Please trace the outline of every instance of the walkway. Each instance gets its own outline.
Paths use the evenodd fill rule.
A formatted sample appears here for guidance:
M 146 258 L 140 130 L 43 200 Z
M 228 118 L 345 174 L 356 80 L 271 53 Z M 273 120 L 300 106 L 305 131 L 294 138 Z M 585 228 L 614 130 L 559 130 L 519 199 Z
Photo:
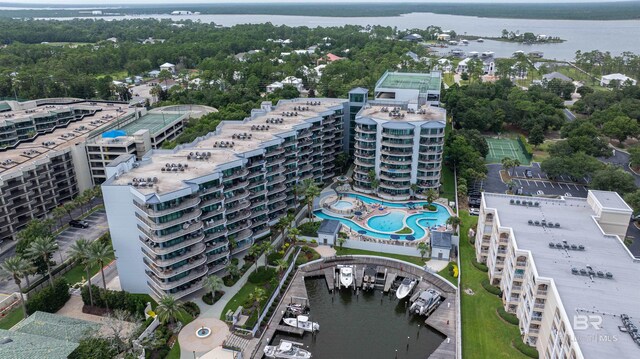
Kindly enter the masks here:
M 320 245 L 313 249 L 323 258 L 328 257 L 335 257 L 336 255 L 336 250 L 333 248 L 329 246 L 324 245 Z
M 196 356 L 200 356 L 222 345 L 224 341 L 230 333 L 228 325 L 224 322 L 215 318 L 205 318 L 199 317 L 185 326 L 180 332 L 178 336 L 181 352 L 181 358 L 189 357 L 190 354 L 192 358 L 195 351 Z M 198 338 L 196 335 L 196 331 L 203 327 L 211 328 L 211 335 L 205 338 Z

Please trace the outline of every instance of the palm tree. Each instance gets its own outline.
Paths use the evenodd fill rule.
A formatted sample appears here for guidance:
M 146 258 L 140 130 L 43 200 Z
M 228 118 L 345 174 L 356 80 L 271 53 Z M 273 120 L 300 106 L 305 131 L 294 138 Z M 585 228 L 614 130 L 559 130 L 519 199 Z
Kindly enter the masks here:
M 112 260 L 113 253 L 113 249 L 107 244 L 100 241 L 94 241 L 89 248 L 90 256 L 90 260 L 92 264 L 97 264 L 100 268 L 103 285 L 105 292 L 107 290 L 105 277 L 104 272 L 104 267 L 107 262 Z
M 419 187 L 416 183 L 412 183 L 410 186 L 410 188 L 412 192 L 412 195 L 415 199 L 415 196 L 419 188 Z
M 265 242 L 264 244 L 263 242 L 262 248 L 264 251 L 265 259 L 265 263 L 264 265 L 266 268 L 267 264 L 267 258 L 272 251 L 273 253 L 274 248 L 272 244 L 269 242 Z M 258 259 L 256 257 L 256 263 Z
M 9 274 L 12 276 L 15 283 L 18 286 L 21 305 L 23 309 L 23 314 L 24 318 L 28 317 L 26 307 L 22 293 L 21 280 L 28 273 L 33 270 L 31 263 L 23 258 L 18 256 L 14 256 L 7 259 L 2 263 L 0 267 L 1 271 Z
M 514 167 L 514 163 L 512 159 L 509 157 L 506 157 L 502 158 L 501 162 L 503 170 L 505 170 L 510 177 L 510 169 Z
M 343 249 L 343 245 L 346 241 L 348 239 L 344 238 L 346 237 L 338 236 L 337 241 L 340 248 L 341 249 Z
M 254 302 L 257 306 L 258 312 L 258 318 L 259 318 L 261 310 L 261 303 L 266 297 L 265 289 L 257 287 L 259 288 L 255 288 L 253 292 L 249 295 L 249 299 Z
M 157 308 L 156 309 L 157 315 L 160 322 L 165 323 L 173 324 L 177 319 L 181 319 L 183 316 L 183 304 L 171 295 L 164 295 L 159 299 Z
M 417 245 L 417 249 L 419 250 L 421 257 L 421 259 L 424 259 L 424 257 L 427 253 L 429 249 L 429 245 L 425 242 L 421 242 Z
M 227 266 L 226 268 L 229 275 L 234 278 L 239 277 L 240 273 L 240 269 L 238 267 L 236 263 L 230 262 Z
M 279 259 L 275 262 L 276 266 L 276 270 L 278 273 L 282 273 L 288 266 L 288 262 L 282 258 L 280 259 Z
M 258 257 L 262 249 L 262 247 L 258 245 L 253 245 L 253 246 L 249 248 L 248 252 L 249 256 L 253 257 L 255 264 L 257 270 L 258 268 Z
M 376 193 L 380 182 L 376 175 L 376 174 L 375 170 L 370 170 L 368 173 L 369 180 L 371 184 L 371 188 L 373 189 L 374 193 Z
M 312 207 L 314 199 L 320 195 L 321 191 L 321 190 L 314 182 L 310 182 L 306 187 L 304 192 L 305 196 L 305 203 L 307 204 L 309 217 L 311 219 L 313 218 Z M 310 178 L 309 181 L 312 181 Z
M 224 284 L 221 278 L 215 275 L 210 275 L 212 276 L 207 277 L 203 283 L 203 287 L 208 290 L 211 294 L 212 299 L 215 298 L 215 292 L 220 290 Z
M 90 302 L 91 306 L 94 306 L 92 291 L 91 276 L 90 270 L 91 266 L 91 254 L 90 249 L 91 243 L 87 240 L 82 237 L 70 246 L 70 253 L 73 258 L 81 265 L 83 265 L 86 272 L 89 292 Z
M 431 188 L 424 192 L 424 194 L 428 203 L 428 205 L 430 208 L 432 204 L 438 197 L 438 193 L 433 189 Z
M 27 255 L 31 257 L 42 257 L 46 264 L 49 283 L 52 288 L 53 286 L 53 280 L 51 272 L 51 265 L 50 258 L 53 253 L 58 249 L 58 244 L 50 237 L 36 237 L 30 244 L 26 251 Z
M 299 229 L 297 228 L 291 228 L 288 233 L 288 237 L 292 240 L 293 243 L 297 242 L 298 238 L 298 237 L 301 233 Z
M 457 229 L 461 222 L 461 219 L 457 216 L 452 216 L 447 219 L 446 223 L 452 226 L 454 233 L 457 233 Z

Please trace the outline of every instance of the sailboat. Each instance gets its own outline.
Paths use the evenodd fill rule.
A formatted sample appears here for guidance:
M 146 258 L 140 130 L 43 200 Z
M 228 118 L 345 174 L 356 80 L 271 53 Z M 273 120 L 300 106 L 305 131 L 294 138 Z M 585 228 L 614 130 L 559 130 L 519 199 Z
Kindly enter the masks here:
M 283 320 L 287 325 L 305 330 L 310 332 L 319 330 L 319 324 L 315 322 L 310 322 L 307 316 L 300 315 L 295 318 L 284 318 Z
M 408 278 L 404 278 L 401 284 L 398 288 L 396 292 L 396 295 L 398 299 L 402 299 L 406 297 L 413 289 L 417 282 L 416 279 L 412 280 Z
M 302 344 L 284 340 L 281 340 L 279 345 L 275 346 L 265 346 L 264 351 L 265 356 L 269 358 L 298 359 L 307 359 L 312 357 L 311 353 L 308 351 L 298 347 L 303 345 Z

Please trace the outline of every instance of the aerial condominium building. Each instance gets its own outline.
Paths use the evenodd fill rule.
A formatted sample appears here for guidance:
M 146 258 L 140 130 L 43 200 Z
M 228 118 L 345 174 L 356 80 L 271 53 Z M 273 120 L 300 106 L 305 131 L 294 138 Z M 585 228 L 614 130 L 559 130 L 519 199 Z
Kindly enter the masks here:
M 108 102 L 95 102 L 72 98 L 51 98 L 24 102 L 0 101 L 0 239 L 15 239 L 16 234 L 32 219 L 44 217 L 54 208 L 72 199 L 81 192 L 101 182 L 100 165 L 105 166 L 100 161 L 113 159 L 124 152 L 145 154 L 149 149 L 167 139 L 171 139 L 182 130 L 182 123 L 193 114 L 199 114 L 203 109 L 193 111 L 168 108 L 149 111 L 129 108 L 127 104 Z M 142 147 L 136 144 L 130 148 L 123 148 L 112 142 L 117 141 L 124 142 L 127 137 L 127 129 L 154 115 L 155 111 L 164 111 L 166 126 L 160 124 L 157 133 L 138 133 Z M 101 135 L 105 132 L 115 133 L 112 129 L 118 129 L 117 138 L 109 138 L 110 142 L 99 147 L 99 152 L 90 149 L 89 143 L 102 141 Z
M 299 203 L 293 187 L 308 178 L 318 183 L 331 179 L 335 174 L 335 156 L 343 150 L 343 119 L 347 100 L 325 99 L 281 100 L 275 107 L 268 101 L 243 121 L 222 121 L 215 131 L 187 145 L 182 145 L 173 150 L 154 149 L 138 161 L 134 155 L 121 156 L 107 166 L 107 179 L 102 185 L 103 192 L 122 288 L 134 292 L 147 292 L 159 296 L 167 294 L 182 297 L 200 289 L 205 276 L 223 271 L 231 255 L 243 255 L 256 239 L 269 235 L 269 228 Z
M 368 104 L 356 116 L 356 132 L 354 149 L 355 167 L 353 177 L 355 190 L 364 193 L 376 193 L 381 197 L 386 199 L 407 200 L 414 194 L 421 198 L 426 190 L 432 189 L 439 190 L 446 121 L 446 109 L 430 106 L 385 106 Z M 377 188 L 372 184 L 375 177 L 379 182 Z
M 483 197 L 475 241 L 476 259 L 487 265 L 490 282 L 501 289 L 504 308 L 518 317 L 523 341 L 537 348 L 541 358 L 640 358 L 640 336 L 637 329 L 640 325 L 640 307 L 638 303 L 640 292 L 640 260 L 632 255 L 622 241 L 626 233 L 632 211 L 616 192 L 589 191 L 587 198 L 566 198 L 555 199 L 483 193 Z

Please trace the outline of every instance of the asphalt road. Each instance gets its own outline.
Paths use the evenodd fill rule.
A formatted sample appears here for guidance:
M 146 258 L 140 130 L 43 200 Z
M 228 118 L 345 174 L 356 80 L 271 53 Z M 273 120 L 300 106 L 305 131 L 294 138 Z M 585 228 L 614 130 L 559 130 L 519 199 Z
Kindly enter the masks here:
M 629 167 L 629 154 L 618 150 L 614 150 L 612 157 L 603 157 L 597 158 L 602 162 L 612 164 L 621 168 L 630 173 L 634 176 L 636 186 L 640 187 L 640 177 L 631 171 Z
M 105 234 L 108 230 L 108 226 L 106 214 L 105 210 L 99 210 L 84 219 L 89 223 L 89 227 L 85 229 L 81 228 L 67 228 L 56 237 L 60 249 L 54 254 L 53 259 L 56 263 L 60 263 L 68 258 L 68 252 L 71 245 L 78 239 L 83 238 L 90 240 L 94 240 Z M 18 289 L 11 277 L 6 274 L 0 277 L 0 293 L 8 294 L 17 291 Z M 9 248 L 5 252 L 0 255 L 0 262 L 4 262 L 5 259 L 15 255 L 15 242 L 8 244 Z M 31 276 L 29 278 L 32 282 L 41 276 L 37 275 Z
M 567 177 L 562 177 L 557 180 L 552 181 L 541 170 L 538 163 L 534 163 L 529 167 L 521 166 L 511 170 L 513 181 L 516 185 L 515 189 L 520 188 L 524 194 L 539 195 L 557 195 L 579 197 L 586 197 L 588 189 L 585 185 L 587 179 L 581 179 L 580 183 L 574 183 Z M 508 187 L 501 179 L 499 173 L 502 168 L 501 164 L 488 164 L 488 170 L 487 179 L 481 183 L 485 191 L 496 193 L 504 193 Z M 525 175 L 526 170 L 532 171 L 532 177 L 528 179 Z

